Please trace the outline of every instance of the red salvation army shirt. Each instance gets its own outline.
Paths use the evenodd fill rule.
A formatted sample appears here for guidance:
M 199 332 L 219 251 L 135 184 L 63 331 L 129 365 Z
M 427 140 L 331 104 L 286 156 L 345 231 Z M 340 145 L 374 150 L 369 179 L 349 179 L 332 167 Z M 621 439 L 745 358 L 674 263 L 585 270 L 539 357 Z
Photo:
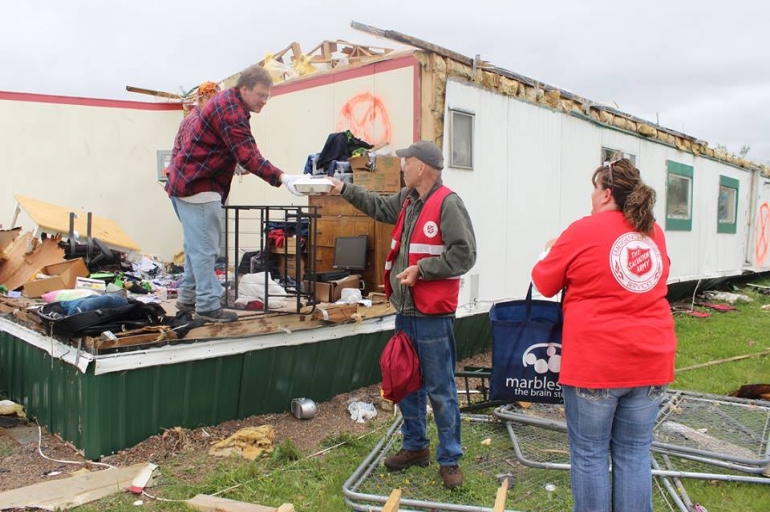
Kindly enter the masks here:
M 568 386 L 591 388 L 620 388 L 668 384 L 673 380 L 676 343 L 673 318 L 666 297 L 670 263 L 662 229 L 656 223 L 651 237 L 635 232 L 619 211 L 606 211 L 577 220 L 563 232 L 544 259 L 537 263 L 532 272 L 532 280 L 540 292 L 549 297 L 568 287 L 564 300 L 564 321 L 560 383 Z

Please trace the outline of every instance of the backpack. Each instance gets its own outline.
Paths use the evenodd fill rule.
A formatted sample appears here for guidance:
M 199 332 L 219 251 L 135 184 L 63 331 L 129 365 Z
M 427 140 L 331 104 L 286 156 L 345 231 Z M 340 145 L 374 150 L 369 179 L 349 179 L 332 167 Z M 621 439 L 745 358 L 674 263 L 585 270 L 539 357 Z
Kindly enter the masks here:
M 163 323 L 165 318 L 165 311 L 160 305 L 152 303 L 146 304 L 129 298 L 128 305 L 111 308 L 102 308 L 68 315 L 60 302 L 54 302 L 45 305 L 36 312 L 42 320 L 44 325 L 54 334 L 70 338 L 75 337 L 99 335 L 103 332 L 108 331 L 120 332 L 126 330 L 138 329 L 150 325 L 159 325 Z
M 382 397 L 391 402 L 398 403 L 411 393 L 420 389 L 422 383 L 419 366 L 419 361 L 414 347 L 405 332 L 397 331 L 389 340 L 380 358 L 380 363 L 382 375 L 381 393 Z

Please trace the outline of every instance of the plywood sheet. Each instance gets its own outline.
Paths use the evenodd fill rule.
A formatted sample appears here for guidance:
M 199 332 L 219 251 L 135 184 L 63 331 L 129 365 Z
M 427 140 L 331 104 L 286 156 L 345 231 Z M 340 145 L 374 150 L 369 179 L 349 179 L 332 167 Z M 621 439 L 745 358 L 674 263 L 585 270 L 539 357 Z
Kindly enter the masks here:
M 46 232 L 67 234 L 69 230 L 69 218 L 70 212 L 74 212 L 77 217 L 73 228 L 83 236 L 87 234 L 87 213 L 80 210 L 69 209 L 21 195 L 14 195 L 20 206 L 39 227 Z M 97 238 L 109 245 L 120 249 L 140 251 L 137 245 L 122 229 L 115 221 L 96 215 L 92 215 L 92 227 L 91 231 L 92 237 Z
M 46 510 L 63 510 L 84 504 L 127 489 L 135 477 L 147 463 L 140 463 L 125 468 L 104 470 L 79 475 L 54 481 L 44 482 L 0 493 L 0 510 L 11 508 L 37 507 Z

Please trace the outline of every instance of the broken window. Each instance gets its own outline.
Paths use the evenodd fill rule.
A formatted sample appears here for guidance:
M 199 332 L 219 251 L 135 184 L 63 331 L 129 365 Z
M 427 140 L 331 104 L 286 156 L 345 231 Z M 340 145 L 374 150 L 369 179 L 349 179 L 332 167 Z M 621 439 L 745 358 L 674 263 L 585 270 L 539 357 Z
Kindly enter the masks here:
M 607 162 L 613 162 L 622 159 L 628 159 L 632 165 L 636 166 L 635 155 L 619 150 L 606 147 L 602 147 L 602 149 L 600 165 L 603 165 Z

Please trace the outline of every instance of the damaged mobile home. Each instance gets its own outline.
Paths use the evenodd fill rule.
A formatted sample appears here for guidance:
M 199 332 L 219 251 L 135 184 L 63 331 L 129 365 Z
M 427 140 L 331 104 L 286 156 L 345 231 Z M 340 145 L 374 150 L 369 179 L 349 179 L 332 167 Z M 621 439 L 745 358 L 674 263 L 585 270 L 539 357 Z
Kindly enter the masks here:
M 707 143 L 526 77 L 402 34 L 355 24 L 358 28 L 411 46 L 406 50 L 356 53 L 356 57 L 275 84 L 271 101 L 260 115 L 251 117 L 253 132 L 263 154 L 288 173 L 301 173 L 310 155 L 319 151 L 329 134 L 346 130 L 371 144 L 402 148 L 419 139 L 433 140 L 445 150 L 444 182 L 462 195 L 477 231 L 478 257 L 475 267 L 462 279 L 457 323 L 458 359 L 488 348 L 490 333 L 488 312 L 493 302 L 525 295 L 532 264 L 546 242 L 587 211 L 591 171 L 603 162 L 621 155 L 632 159 L 659 196 L 654 214 L 665 231 L 672 262 L 670 283 L 715 279 L 770 270 L 767 254 L 770 237 L 770 179 L 768 169 L 710 148 Z M 258 317 L 225 326 L 204 326 L 190 332 L 193 343 L 151 343 L 157 332 L 129 351 L 100 352 L 78 342 L 55 339 L 23 318 L 18 306 L 5 304 L 0 324 L 0 386 L 49 429 L 84 451 L 86 457 L 97 458 L 141 441 L 165 427 L 210 424 L 250 415 L 287 410 L 292 397 L 308 396 L 318 400 L 380 381 L 378 357 L 394 326 L 392 310 L 362 313 L 356 323 L 338 325 L 297 315 Z M 7 141 L 1 205 L 10 217 L 18 194 L 115 218 L 142 250 L 168 259 L 181 248 L 181 230 L 162 186 L 162 170 L 183 113 L 183 102 L 156 103 L 75 98 L 0 92 L 0 132 Z M 234 178 L 229 205 L 288 205 L 319 208 L 322 237 L 367 234 L 370 254 L 365 269 L 368 292 L 374 291 L 389 241 L 389 227 L 366 222 L 359 212 L 323 198 L 297 199 L 250 176 Z M 233 247 L 236 233 L 242 250 L 258 245 L 260 227 L 237 230 L 228 222 L 228 260 L 237 263 L 242 255 Z M 325 43 L 324 52 L 353 47 L 348 42 Z M 21 214 L 18 223 L 29 230 L 30 219 Z

